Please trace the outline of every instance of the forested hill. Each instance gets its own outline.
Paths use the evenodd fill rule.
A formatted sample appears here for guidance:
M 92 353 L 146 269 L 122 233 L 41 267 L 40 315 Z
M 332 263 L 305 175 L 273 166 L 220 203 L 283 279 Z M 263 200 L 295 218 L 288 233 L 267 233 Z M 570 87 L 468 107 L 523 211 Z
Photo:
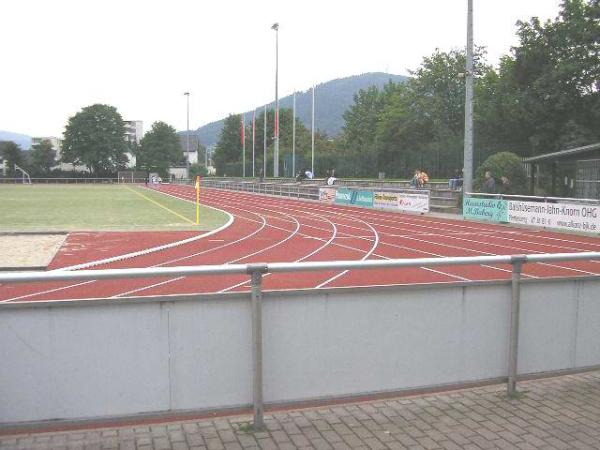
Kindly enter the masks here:
M 331 136 L 338 135 L 344 124 L 343 114 L 353 102 L 353 97 L 361 89 L 365 89 L 371 86 L 376 86 L 380 88 L 389 81 L 402 82 L 408 77 L 378 72 L 341 78 L 333 80 L 317 85 L 315 93 L 315 127 Z M 198 135 L 201 142 L 208 147 L 215 145 L 218 140 L 223 124 L 223 119 L 200 127 L 193 133 Z M 311 90 L 296 93 L 296 107 L 298 116 L 309 129 L 311 122 Z M 292 108 L 292 95 L 280 99 L 280 108 Z M 246 113 L 247 124 L 251 121 L 252 110 Z M 257 107 L 257 114 L 264 113 L 263 104 Z

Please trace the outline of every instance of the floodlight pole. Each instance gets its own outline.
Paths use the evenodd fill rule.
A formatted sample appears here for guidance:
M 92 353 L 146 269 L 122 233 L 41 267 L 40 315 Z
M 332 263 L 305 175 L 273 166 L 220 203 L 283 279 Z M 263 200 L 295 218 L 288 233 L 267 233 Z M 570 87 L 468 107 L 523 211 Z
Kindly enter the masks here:
M 466 57 L 465 96 L 465 121 L 464 144 L 464 155 L 463 192 L 472 192 L 473 176 L 473 85 L 474 81 L 473 64 L 473 0 L 468 0 L 467 40 Z
M 264 106 L 263 137 L 263 178 L 267 178 L 267 105 Z
M 296 94 L 294 90 L 293 97 L 293 113 L 292 136 L 292 177 L 296 177 L 295 160 L 295 151 L 296 129 Z
M 279 25 L 278 23 L 274 23 L 271 28 L 275 30 L 276 38 L 276 52 L 275 85 L 275 112 L 274 135 L 274 152 L 273 156 L 274 170 L 274 176 L 275 178 L 279 177 L 279 109 L 278 86 L 278 33 Z
M 189 160 L 189 110 L 189 97 L 190 93 L 185 91 L 184 95 L 186 96 L 187 102 L 187 122 L 186 143 L 186 176 L 189 180 L 190 175 L 189 171 L 190 167 Z
M 315 174 L 314 169 L 315 147 L 315 87 L 313 84 L 312 93 L 312 108 L 311 131 L 311 170 L 314 179 Z

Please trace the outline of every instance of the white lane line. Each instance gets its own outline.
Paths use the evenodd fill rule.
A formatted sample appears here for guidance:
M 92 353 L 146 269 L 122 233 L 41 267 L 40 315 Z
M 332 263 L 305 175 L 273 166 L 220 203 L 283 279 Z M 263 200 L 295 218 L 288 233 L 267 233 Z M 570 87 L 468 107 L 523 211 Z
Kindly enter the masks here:
M 165 281 L 149 285 L 143 286 L 145 287 L 138 288 L 125 292 L 111 296 L 110 298 L 118 298 L 131 294 L 152 288 L 168 284 L 185 278 L 185 276 L 182 276 L 174 278 Z
M 300 228 L 300 224 L 298 220 L 291 216 L 290 217 L 296 222 L 296 227 L 292 233 L 284 239 L 278 242 L 260 250 L 238 258 L 228 262 L 228 264 L 236 263 L 248 258 L 264 252 L 283 244 L 294 237 L 298 233 Z
M 63 287 L 42 291 L 37 292 L 19 296 L 3 300 L 0 300 L 0 303 L 5 303 L 17 300 L 34 297 L 40 295 L 57 292 L 63 290 L 80 286 L 88 284 L 95 282 L 95 280 L 90 280 L 88 281 L 79 283 Z
M 52 271 L 63 270 L 77 270 L 111 262 L 121 261 L 122 260 L 144 255 L 163 250 L 190 243 L 217 233 L 229 227 L 233 222 L 234 218 L 232 214 L 226 211 L 211 206 L 207 206 L 213 209 L 217 210 L 226 214 L 229 218 L 226 224 L 216 229 L 206 233 L 179 241 L 136 252 L 126 254 L 101 260 L 55 269 Z M 73 284 L 49 290 L 36 292 L 7 299 L 0 301 L 0 303 L 4 303 L 56 292 L 96 282 L 98 280 L 90 280 L 85 282 Z M 190 201 L 190 200 L 180 198 L 181 200 Z M 156 267 L 160 265 L 153 265 L 152 267 Z
M 266 227 L 266 221 L 265 217 L 259 215 L 262 221 L 261 226 L 252 233 L 229 243 L 199 252 L 192 255 L 187 255 L 187 256 L 174 259 L 157 264 L 149 267 L 158 267 L 176 262 L 193 257 L 208 253 L 216 250 L 220 250 L 224 248 L 235 244 L 250 238 L 258 233 Z M 139 287 L 135 289 L 125 292 L 113 295 L 111 298 L 119 298 L 127 295 L 146 290 L 151 288 L 168 284 L 185 278 L 185 276 L 180 276 L 158 283 Z
M 108 258 L 70 266 L 58 268 L 53 270 L 54 271 L 58 270 L 62 271 L 67 270 L 75 270 L 84 269 L 109 263 L 120 261 L 150 254 L 190 243 L 213 235 L 229 227 L 234 221 L 233 215 L 217 208 L 211 207 L 211 208 L 224 213 L 229 217 L 228 221 L 220 227 L 214 230 L 186 239 L 142 250 Z M 185 199 L 181 199 L 179 200 L 190 201 Z
M 420 253 L 429 254 L 439 257 L 446 257 L 446 255 L 435 254 L 422 250 L 416 248 L 400 246 L 382 242 L 382 245 L 386 245 L 404 249 Z M 460 246 L 451 246 L 442 244 L 438 244 L 445 247 L 454 248 L 460 250 L 472 251 L 476 253 L 488 255 L 496 255 L 495 253 L 473 250 Z M 507 273 L 511 273 L 511 270 L 484 264 L 479 266 L 493 270 Z M 347 213 L 336 211 L 333 214 L 345 219 L 354 220 L 355 217 Z M 316 213 L 307 212 L 305 208 L 301 209 L 295 208 L 293 211 L 306 214 L 306 213 L 314 215 Z M 354 237 L 355 239 L 372 240 L 371 236 L 367 238 L 361 236 L 351 235 L 348 234 L 348 237 Z M 432 243 L 432 242 L 409 237 L 409 235 L 401 235 L 407 238 L 419 242 L 425 242 Z M 361 232 L 362 228 L 344 224 L 344 226 L 348 228 L 353 228 Z M 521 276 L 531 278 L 540 278 L 536 276 L 524 273 Z M 430 236 L 440 236 L 440 232 L 436 233 L 431 233 Z M 387 228 L 392 228 L 391 226 L 378 224 L 379 226 Z M 382 233 L 383 236 L 395 236 L 388 233 Z M 261 206 L 262 210 L 273 211 L 263 206 Z M 347 247 L 336 243 L 335 245 L 347 248 Z M 353 249 L 363 252 L 365 251 L 354 248 Z M 434 227 L 428 227 L 426 228 L 437 229 Z M 343 235 L 348 233 L 339 233 Z
M 331 244 L 332 241 L 336 238 L 338 231 L 336 225 L 332 222 L 327 219 L 324 220 L 328 221 L 332 225 L 333 231 L 331 237 L 322 245 L 310 253 L 299 259 L 293 262 L 300 262 L 312 256 L 320 251 L 324 248 Z M 236 288 L 247 284 L 249 280 L 245 280 L 242 282 L 219 291 L 219 293 L 223 293 L 232 290 Z M 269 273 L 264 276 L 263 278 L 272 274 Z
M 465 251 L 472 251 L 476 253 L 488 255 L 497 255 L 494 253 L 470 249 L 460 246 L 455 246 L 435 243 L 435 242 L 409 237 L 409 235 L 405 235 L 405 239 L 414 240 L 418 242 L 425 242 Z M 382 245 L 392 245 L 396 247 L 421 253 L 431 253 L 416 248 L 399 246 L 382 242 Z M 511 270 L 484 264 L 480 266 L 490 269 L 507 273 L 511 273 Z M 342 218 L 350 220 L 356 220 L 355 217 L 347 213 L 337 212 L 337 211 L 333 214 Z M 343 225 L 348 228 L 353 228 L 361 232 L 362 228 L 350 225 Z M 524 273 L 521 276 L 531 278 L 540 278 L 536 276 Z M 361 236 L 353 236 L 357 239 L 362 239 L 371 241 L 372 237 L 364 238 Z M 388 228 L 392 228 L 391 226 L 387 225 L 376 224 L 382 227 Z M 440 233 L 432 233 L 431 236 L 440 236 Z M 435 256 L 442 257 L 446 257 L 446 255 L 434 254 Z M 301 213 L 306 211 L 294 209 L 294 211 Z M 389 236 L 389 233 L 380 233 L 384 236 Z M 428 228 L 437 229 L 433 227 L 426 227 Z M 400 229 L 404 231 L 404 228 L 398 228 Z
M 222 264 L 232 264 L 244 259 L 266 251 L 272 248 L 282 244 L 297 234 L 300 228 L 300 224 L 296 219 L 291 216 L 287 215 L 289 217 L 296 223 L 296 228 L 292 231 L 290 235 L 283 240 L 264 248 L 260 250 L 236 259 L 228 261 Z M 183 276 L 168 280 L 155 284 L 142 287 L 112 296 L 112 298 L 116 298 L 131 294 L 180 280 L 187 277 Z M 267 226 L 265 216 L 259 215 L 255 213 L 251 213 L 259 216 L 262 221 L 262 226 L 250 235 L 219 247 L 221 249 L 228 246 L 249 238 L 255 235 Z M 215 250 L 217 248 L 195 254 L 197 255 Z M 284 230 L 289 233 L 291 230 Z M 185 256 L 186 259 L 192 256 Z M 181 258 L 175 261 L 181 260 Z
M 374 237 L 374 242 L 369 252 L 368 251 L 362 259 L 363 261 L 369 257 L 375 250 L 379 243 L 379 235 L 375 228 L 368 223 L 358 219 L 357 220 L 364 223 L 373 231 Z M 316 286 L 317 289 L 323 287 L 331 282 L 332 282 L 349 272 L 349 270 L 345 270 L 332 277 Z

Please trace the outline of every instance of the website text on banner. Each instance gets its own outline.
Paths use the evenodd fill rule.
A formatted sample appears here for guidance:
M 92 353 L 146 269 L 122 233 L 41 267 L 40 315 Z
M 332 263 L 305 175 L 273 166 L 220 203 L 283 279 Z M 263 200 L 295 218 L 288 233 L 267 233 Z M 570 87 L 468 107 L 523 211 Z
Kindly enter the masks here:
M 429 211 L 429 194 L 418 194 L 391 192 L 375 192 L 367 190 L 357 190 L 346 188 L 319 188 L 319 200 L 326 203 L 333 203 L 343 205 L 355 205 L 374 208 L 398 211 L 425 213 Z
M 509 223 L 523 224 L 553 228 L 564 230 L 598 233 L 600 229 L 600 207 L 596 205 L 589 205 L 565 203 L 560 202 L 556 203 L 540 203 L 525 201 L 516 201 L 510 200 L 508 204 Z
M 538 202 L 511 200 L 465 197 L 463 201 L 463 216 L 468 219 L 481 220 L 497 223 L 508 223 L 583 232 L 596 233 L 600 232 L 600 206 L 560 202 L 556 203 Z

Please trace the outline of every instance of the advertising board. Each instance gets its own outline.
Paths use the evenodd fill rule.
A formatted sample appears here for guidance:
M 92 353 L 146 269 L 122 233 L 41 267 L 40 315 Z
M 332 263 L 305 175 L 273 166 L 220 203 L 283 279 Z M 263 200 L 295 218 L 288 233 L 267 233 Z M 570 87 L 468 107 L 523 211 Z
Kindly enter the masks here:
M 514 201 L 512 200 L 508 202 L 508 217 L 510 223 L 552 228 L 571 231 L 576 231 L 598 233 L 600 229 L 600 206 L 596 205 L 588 205 L 568 203 L 546 203 L 523 201 Z
M 480 220 L 497 223 L 505 222 L 509 222 L 508 206 L 508 202 L 502 199 L 478 198 L 465 197 L 463 200 L 463 217 L 469 219 Z

